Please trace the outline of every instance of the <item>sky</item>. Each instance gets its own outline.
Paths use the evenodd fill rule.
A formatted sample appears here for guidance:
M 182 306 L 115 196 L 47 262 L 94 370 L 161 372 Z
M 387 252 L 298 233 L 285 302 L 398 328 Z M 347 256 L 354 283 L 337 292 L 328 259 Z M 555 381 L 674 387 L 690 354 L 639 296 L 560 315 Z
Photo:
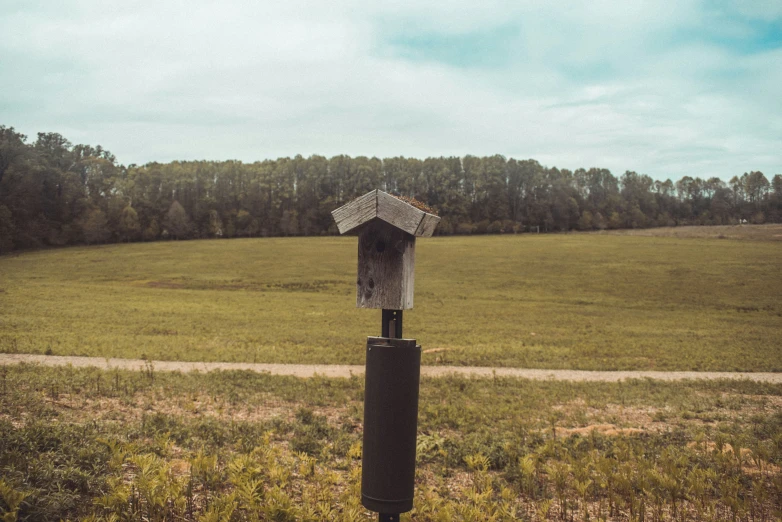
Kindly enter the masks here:
M 253 161 L 299 154 L 389 156 L 502 155 L 563 168 L 607 167 L 617 176 L 629 169 L 661 180 L 688 176 L 728 178 L 758 169 L 769 177 L 782 172 L 782 0 L 574 1 L 401 1 L 333 0 L 326 2 L 274 1 L 0 0 L 0 123 L 35 138 L 37 132 L 58 132 L 74 143 L 99 144 L 114 153 L 122 164 L 204 159 Z

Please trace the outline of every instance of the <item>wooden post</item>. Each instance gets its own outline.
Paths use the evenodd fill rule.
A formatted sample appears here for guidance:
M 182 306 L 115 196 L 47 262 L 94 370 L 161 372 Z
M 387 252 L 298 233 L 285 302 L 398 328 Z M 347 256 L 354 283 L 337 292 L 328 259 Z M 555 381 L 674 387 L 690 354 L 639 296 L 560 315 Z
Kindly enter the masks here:
M 369 337 L 367 341 L 367 359 L 365 377 L 364 441 L 362 459 L 362 505 L 378 513 L 380 522 L 399 522 L 399 513 L 412 510 L 413 502 L 418 394 L 421 348 L 414 339 L 404 339 L 402 333 L 402 310 L 413 309 L 415 250 L 416 237 L 431 237 L 440 218 L 409 203 L 378 190 L 374 190 L 331 212 L 341 234 L 354 233 L 358 235 L 358 260 L 356 284 L 356 307 L 381 309 L 381 338 Z

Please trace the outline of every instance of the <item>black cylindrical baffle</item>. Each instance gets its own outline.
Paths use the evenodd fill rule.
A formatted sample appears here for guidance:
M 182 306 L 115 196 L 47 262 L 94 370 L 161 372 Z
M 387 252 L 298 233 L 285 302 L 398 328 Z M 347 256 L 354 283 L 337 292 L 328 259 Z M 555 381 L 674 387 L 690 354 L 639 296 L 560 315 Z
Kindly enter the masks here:
M 362 503 L 367 509 L 381 513 L 403 513 L 411 510 L 413 506 L 421 348 L 415 340 L 378 337 L 369 337 L 367 341 L 362 469 Z

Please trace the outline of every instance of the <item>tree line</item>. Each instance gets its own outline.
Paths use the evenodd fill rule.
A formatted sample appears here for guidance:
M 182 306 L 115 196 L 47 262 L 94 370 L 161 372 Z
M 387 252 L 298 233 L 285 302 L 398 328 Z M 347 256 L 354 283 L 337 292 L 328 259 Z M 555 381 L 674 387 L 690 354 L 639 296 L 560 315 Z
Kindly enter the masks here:
M 684 177 L 678 181 L 659 181 L 629 170 L 617 178 L 608 169 L 595 168 L 570 170 L 544 166 L 533 160 L 518 160 L 497 155 L 484 157 L 391 158 L 300 156 L 244 163 L 239 161 L 180 161 L 123 166 L 102 146 L 74 145 L 58 133 L 39 133 L 34 142 L 11 127 L 0 126 L 0 252 L 51 245 L 85 244 L 195 238 L 320 235 L 337 234 L 330 211 L 374 188 L 413 197 L 430 205 L 442 218 L 437 234 L 473 234 L 637 228 L 658 226 L 782 222 L 782 175 L 776 174 L 771 181 L 760 171 L 747 172 L 725 183 L 718 178 Z

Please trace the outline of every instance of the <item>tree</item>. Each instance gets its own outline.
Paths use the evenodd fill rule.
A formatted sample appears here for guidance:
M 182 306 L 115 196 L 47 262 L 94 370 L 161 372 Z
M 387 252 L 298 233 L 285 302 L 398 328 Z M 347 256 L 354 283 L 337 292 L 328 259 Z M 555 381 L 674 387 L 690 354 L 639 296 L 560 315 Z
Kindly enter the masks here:
M 742 182 L 745 192 L 749 199 L 750 203 L 754 203 L 757 207 L 768 192 L 770 185 L 769 181 L 761 171 L 754 171 L 747 174 L 746 172 L 742 177 Z
M 582 213 L 578 223 L 578 228 L 581 230 L 591 230 L 593 223 L 593 218 L 592 213 L 585 209 Z
M 782 174 L 776 174 L 771 181 L 772 192 L 769 198 L 767 221 L 779 223 L 778 222 L 782 221 Z
M 176 239 L 188 238 L 192 231 L 192 225 L 189 217 L 186 211 L 178 201 L 174 200 L 171 204 L 164 219 L 163 224 L 164 229 L 168 234 Z
M 744 186 L 741 179 L 735 175 L 729 182 L 733 197 L 733 203 L 736 207 L 743 202 L 745 197 Z
M 0 254 L 10 252 L 14 247 L 14 237 L 15 233 L 13 223 L 12 214 L 6 205 L 0 205 Z
M 495 220 L 488 225 L 486 232 L 489 234 L 498 234 L 503 232 L 503 227 L 502 222 L 498 221 L 500 220 Z
M 15 131 L 13 127 L 6 127 L 0 124 L 0 182 L 2 182 L 4 176 L 9 167 L 16 161 L 27 153 L 27 148 L 25 144 L 26 136 Z
M 618 212 L 612 212 L 610 216 L 608 224 L 608 228 L 613 229 L 617 229 L 622 227 L 622 221 L 621 217 Z
M 471 223 L 460 223 L 456 228 L 456 233 L 462 235 L 473 234 L 476 230 L 476 226 Z
M 222 237 L 224 233 L 223 230 L 223 224 L 218 212 L 215 210 L 210 210 L 209 215 L 209 222 L 207 230 L 208 237 Z
M 283 235 L 290 236 L 298 234 L 298 223 L 295 209 L 291 211 L 287 210 L 284 210 L 281 217 L 280 224 L 280 230 Z
M 491 222 L 508 219 L 508 203 L 506 169 L 506 159 L 500 154 L 484 158 L 475 158 L 475 160 L 465 164 L 465 174 L 469 173 L 475 181 L 475 199 L 473 207 L 473 220 L 480 220 L 487 219 Z
M 626 212 L 626 216 L 627 224 L 629 228 L 643 228 L 646 224 L 646 217 L 637 203 L 633 203 L 630 209 Z
M 101 243 L 105 242 L 110 238 L 111 234 L 105 214 L 101 209 L 94 209 L 88 214 L 86 220 L 82 223 L 82 228 L 84 239 L 87 244 Z
M 251 230 L 252 216 L 249 212 L 243 209 L 238 212 L 236 218 L 236 224 L 239 235 L 249 236 Z
M 653 192 L 655 184 L 651 177 L 644 175 L 640 175 L 632 171 L 626 171 L 621 180 L 621 184 L 622 188 L 621 193 L 625 203 L 625 209 L 628 209 L 630 215 L 625 218 L 632 228 L 636 228 L 646 226 L 647 221 L 647 217 L 654 216 L 658 213 L 658 204 Z
M 716 189 L 711 198 L 709 209 L 714 224 L 728 224 L 732 205 L 732 198 L 730 189 L 724 186 Z
M 137 212 L 135 210 L 129 203 L 121 212 L 119 222 L 119 230 L 121 238 L 126 241 L 134 240 L 138 238 L 140 230 L 140 226 Z
M 142 233 L 142 240 L 147 241 L 153 241 L 159 239 L 160 235 L 160 229 L 157 219 L 152 219 L 149 224 Z
M 771 184 L 773 188 L 773 193 L 777 198 L 782 199 L 782 174 L 776 174 L 773 178 Z
M 606 215 L 610 215 L 612 200 L 619 196 L 618 180 L 608 169 L 590 168 L 587 172 L 582 175 L 588 196 L 587 199 L 591 211 L 598 211 Z
M 38 132 L 37 139 L 33 146 L 38 153 L 44 156 L 51 162 L 60 162 L 69 161 L 73 158 L 69 157 L 72 146 L 71 142 L 59 133 L 49 132 Z M 64 163 L 58 165 L 61 169 L 65 170 L 70 166 Z M 89 156 L 88 153 L 83 156 Z
M 598 230 L 604 230 L 608 227 L 605 219 L 603 215 L 599 212 L 594 214 L 593 223 L 593 227 Z

